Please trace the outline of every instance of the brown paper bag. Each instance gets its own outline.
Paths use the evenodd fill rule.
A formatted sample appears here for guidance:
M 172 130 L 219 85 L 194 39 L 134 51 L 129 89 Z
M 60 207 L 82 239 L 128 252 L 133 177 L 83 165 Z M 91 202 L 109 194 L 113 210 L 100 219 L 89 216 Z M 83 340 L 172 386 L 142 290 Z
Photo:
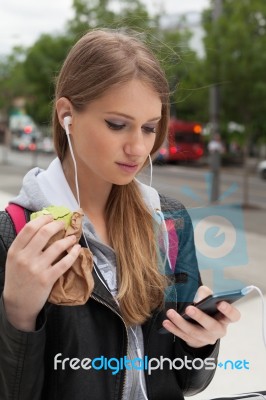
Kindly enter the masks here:
M 92 276 L 93 264 L 93 256 L 91 252 L 88 248 L 81 248 L 79 256 L 72 266 L 56 281 L 49 296 L 48 301 L 54 304 L 72 306 L 85 304 L 91 295 L 94 285 L 94 281 Z M 67 230 L 63 230 L 57 234 L 53 236 L 47 245 L 47 247 L 56 240 L 75 234 L 78 243 L 82 234 L 82 218 L 84 214 L 81 209 L 76 212 L 73 212 L 70 225 Z

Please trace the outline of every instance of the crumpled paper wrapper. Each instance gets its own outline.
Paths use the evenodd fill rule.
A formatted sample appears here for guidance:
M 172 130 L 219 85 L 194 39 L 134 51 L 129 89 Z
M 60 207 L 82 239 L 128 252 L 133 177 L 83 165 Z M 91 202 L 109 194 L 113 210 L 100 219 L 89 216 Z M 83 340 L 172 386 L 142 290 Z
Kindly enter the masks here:
M 94 282 L 92 274 L 93 266 L 93 256 L 91 252 L 88 248 L 81 248 L 79 256 L 72 266 L 56 281 L 49 296 L 48 301 L 51 303 L 59 305 L 71 306 L 82 305 L 86 303 L 90 296 L 94 287 Z M 71 221 L 69 226 L 65 231 L 64 229 L 51 238 L 46 247 L 50 245 L 55 241 L 74 234 L 76 237 L 78 242 L 82 234 L 82 218 L 84 214 L 81 209 L 72 213 Z M 59 259 L 66 254 L 64 253 Z

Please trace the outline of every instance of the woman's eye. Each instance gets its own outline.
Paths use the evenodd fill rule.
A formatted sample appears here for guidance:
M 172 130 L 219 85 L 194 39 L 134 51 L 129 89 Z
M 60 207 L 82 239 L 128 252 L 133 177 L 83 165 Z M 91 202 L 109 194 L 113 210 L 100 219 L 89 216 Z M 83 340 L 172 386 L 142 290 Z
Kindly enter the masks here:
M 105 120 L 106 123 L 109 128 L 113 130 L 120 130 L 124 128 L 125 126 L 125 124 L 120 124 L 112 122 L 111 121 Z
M 147 133 L 156 133 L 156 126 L 143 126 L 143 130 Z

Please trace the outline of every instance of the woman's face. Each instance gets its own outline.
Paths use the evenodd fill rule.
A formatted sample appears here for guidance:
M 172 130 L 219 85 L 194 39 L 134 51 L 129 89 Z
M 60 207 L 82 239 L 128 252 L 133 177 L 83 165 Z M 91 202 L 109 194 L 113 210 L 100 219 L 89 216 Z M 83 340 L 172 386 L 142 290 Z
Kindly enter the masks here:
M 72 112 L 72 123 L 70 129 L 74 152 L 79 172 L 88 178 L 105 181 L 112 184 L 123 185 L 129 183 L 141 169 L 152 149 L 155 141 L 157 125 L 161 117 L 162 104 L 158 94 L 139 80 L 133 80 L 125 84 L 110 89 L 100 98 L 90 103 L 84 112 Z

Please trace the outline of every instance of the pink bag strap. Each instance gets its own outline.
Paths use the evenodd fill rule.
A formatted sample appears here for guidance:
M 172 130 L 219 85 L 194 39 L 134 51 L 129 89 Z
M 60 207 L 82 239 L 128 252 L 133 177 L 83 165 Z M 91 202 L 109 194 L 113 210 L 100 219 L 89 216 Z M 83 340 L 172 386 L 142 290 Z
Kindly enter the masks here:
M 170 220 L 165 220 L 166 225 L 168 233 L 169 243 L 170 245 L 169 256 L 171 264 L 171 268 L 173 272 L 174 272 L 178 254 L 179 246 L 179 241 L 175 226 L 175 224 L 174 220 L 168 219 Z
M 5 210 L 9 215 L 14 225 L 16 233 L 18 234 L 27 222 L 25 213 L 24 208 L 16 204 L 10 203 L 5 209 Z

